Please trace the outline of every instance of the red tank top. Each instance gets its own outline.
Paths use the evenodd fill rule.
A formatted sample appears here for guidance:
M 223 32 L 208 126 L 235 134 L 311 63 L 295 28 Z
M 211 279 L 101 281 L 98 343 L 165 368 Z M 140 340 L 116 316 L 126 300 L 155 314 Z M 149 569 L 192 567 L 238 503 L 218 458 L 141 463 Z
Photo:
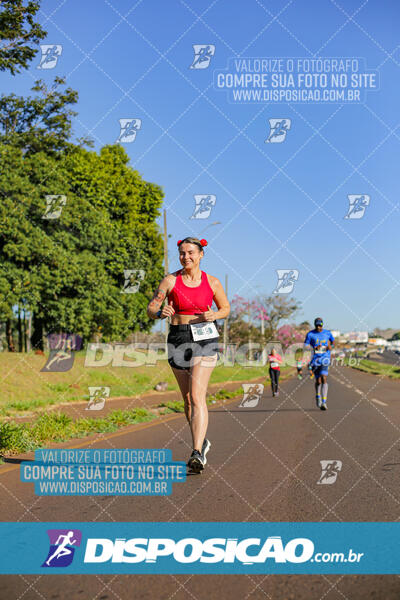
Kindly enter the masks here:
M 194 314 L 207 311 L 209 306 L 211 307 L 213 300 L 214 293 L 208 281 L 207 274 L 201 270 L 201 282 L 199 286 L 195 287 L 190 287 L 184 284 L 182 278 L 181 271 L 178 272 L 175 284 L 168 296 L 169 304 L 172 304 L 176 313 L 187 315 L 194 315 Z

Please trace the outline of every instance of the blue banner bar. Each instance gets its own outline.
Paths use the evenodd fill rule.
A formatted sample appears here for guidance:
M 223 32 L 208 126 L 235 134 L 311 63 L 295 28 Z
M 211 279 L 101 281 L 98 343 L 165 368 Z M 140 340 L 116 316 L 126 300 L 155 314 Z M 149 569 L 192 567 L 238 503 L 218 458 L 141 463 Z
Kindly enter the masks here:
M 400 574 L 400 522 L 347 523 L 281 522 L 276 523 L 200 522 L 127 523 L 123 522 L 19 523 L 0 523 L 1 555 L 0 574 L 181 574 L 242 574 L 246 573 L 299 574 Z

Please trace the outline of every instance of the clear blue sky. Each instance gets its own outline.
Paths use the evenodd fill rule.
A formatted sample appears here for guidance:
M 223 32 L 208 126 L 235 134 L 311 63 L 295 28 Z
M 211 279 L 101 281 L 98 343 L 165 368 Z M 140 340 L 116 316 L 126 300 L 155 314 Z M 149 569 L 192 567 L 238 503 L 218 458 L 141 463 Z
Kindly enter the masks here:
M 276 269 L 298 269 L 299 277 L 292 294 L 304 304 L 300 320 L 322 315 L 328 328 L 343 330 L 400 327 L 400 261 L 398 184 L 400 136 L 400 52 L 398 26 L 400 11 L 398 0 L 203 0 L 199 2 L 172 0 L 45 0 L 39 18 L 49 35 L 42 43 L 61 44 L 64 49 L 55 69 L 38 70 L 39 55 L 27 72 L 13 77 L 1 74 L 3 93 L 28 94 L 35 77 L 51 82 L 55 75 L 67 75 L 67 84 L 80 93 L 74 128 L 75 136 L 92 135 L 96 148 L 117 141 L 120 118 L 140 118 L 143 123 L 134 142 L 124 144 L 133 165 L 145 179 L 160 184 L 164 188 L 170 238 L 170 270 L 178 267 L 176 240 L 190 234 L 198 235 L 211 221 L 221 221 L 201 235 L 210 241 L 202 267 L 222 280 L 229 275 L 229 297 L 236 293 L 248 297 L 273 291 L 277 283 Z M 365 57 L 366 67 L 379 72 L 379 90 L 366 92 L 365 101 L 357 104 L 276 103 L 230 104 L 226 92 L 213 88 L 214 71 L 226 70 L 229 59 L 241 57 L 314 57 Z M 208 220 L 191 220 L 195 194 L 216 194 L 217 201 Z M 348 206 L 347 194 L 368 194 L 371 199 L 362 219 L 344 219 Z M 270 118 L 291 119 L 291 128 L 283 143 L 266 143 Z M 194 54 L 192 44 L 215 44 L 215 52 L 207 69 L 190 69 Z

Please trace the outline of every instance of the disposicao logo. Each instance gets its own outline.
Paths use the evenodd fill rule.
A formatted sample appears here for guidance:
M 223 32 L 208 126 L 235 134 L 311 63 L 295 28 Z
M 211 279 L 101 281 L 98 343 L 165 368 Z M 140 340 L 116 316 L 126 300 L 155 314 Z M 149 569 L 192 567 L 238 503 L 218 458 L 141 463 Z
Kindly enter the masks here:
M 159 557 L 171 557 L 177 562 L 186 564 L 195 562 L 206 563 L 232 563 L 236 560 L 248 565 L 258 563 L 263 563 L 269 558 L 278 563 L 303 563 L 311 559 L 314 552 L 314 543 L 308 538 L 296 538 L 289 541 L 284 545 L 280 536 L 270 536 L 264 541 L 260 538 L 248 538 L 240 540 L 233 538 L 210 538 L 203 541 L 196 538 L 184 538 L 177 541 L 167 538 L 118 538 L 114 540 L 105 538 L 88 538 L 84 559 L 84 563 L 105 563 L 109 561 L 113 563 L 156 563 Z
M 81 545 L 82 534 L 80 530 L 56 529 L 51 530 L 47 530 L 50 542 L 50 547 L 47 557 L 41 567 L 66 567 L 71 564 L 74 556 L 75 548 Z

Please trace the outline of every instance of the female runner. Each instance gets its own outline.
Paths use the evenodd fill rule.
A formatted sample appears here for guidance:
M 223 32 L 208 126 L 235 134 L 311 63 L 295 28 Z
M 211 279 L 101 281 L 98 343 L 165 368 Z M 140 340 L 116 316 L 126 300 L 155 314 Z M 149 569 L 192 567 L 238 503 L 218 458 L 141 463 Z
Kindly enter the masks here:
M 191 430 L 193 450 L 187 464 L 191 470 L 198 472 L 202 471 L 207 461 L 206 456 L 211 444 L 206 438 L 208 423 L 208 412 L 206 402 L 207 387 L 213 369 L 217 363 L 218 334 L 214 321 L 226 318 L 230 311 L 230 306 L 222 285 L 217 278 L 200 270 L 200 262 L 204 255 L 203 247 L 207 246 L 207 240 L 187 237 L 177 242 L 182 269 L 165 276 L 148 305 L 147 312 L 150 318 L 172 318 L 168 338 L 168 361 L 177 380 L 184 402 L 186 417 Z M 213 300 L 218 310 L 214 311 L 211 307 Z M 161 307 L 167 297 L 168 303 Z
M 279 387 L 280 365 L 282 362 L 282 357 L 276 352 L 275 348 L 272 348 L 270 354 L 268 355 L 269 367 L 269 376 L 270 374 L 272 393 L 273 397 L 279 395 Z

